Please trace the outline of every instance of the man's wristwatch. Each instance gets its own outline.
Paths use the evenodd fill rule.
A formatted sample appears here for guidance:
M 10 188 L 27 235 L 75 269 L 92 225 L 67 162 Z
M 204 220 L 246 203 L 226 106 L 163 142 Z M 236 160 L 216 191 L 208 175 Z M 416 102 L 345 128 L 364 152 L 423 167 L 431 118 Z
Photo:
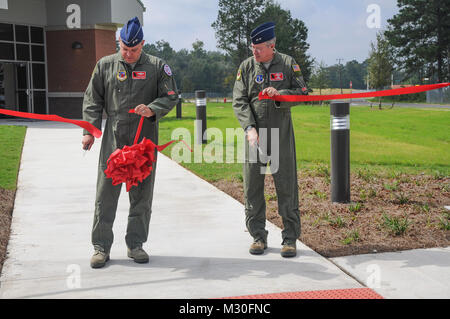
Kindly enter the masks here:
M 246 133 L 254 127 L 253 125 L 250 125 L 246 127 L 244 131 Z

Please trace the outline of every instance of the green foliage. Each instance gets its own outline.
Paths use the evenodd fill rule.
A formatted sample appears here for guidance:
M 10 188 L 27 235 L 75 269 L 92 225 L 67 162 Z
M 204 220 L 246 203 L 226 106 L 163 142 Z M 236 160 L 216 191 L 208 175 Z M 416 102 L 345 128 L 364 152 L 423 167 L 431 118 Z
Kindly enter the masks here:
M 359 231 L 356 229 L 349 231 L 346 232 L 345 237 L 341 242 L 346 245 L 348 245 L 356 241 L 359 241 L 360 238 Z
M 394 236 L 398 236 L 404 234 L 409 226 L 410 226 L 411 222 L 409 222 L 407 217 L 402 218 L 389 216 L 384 213 L 383 214 L 383 219 L 382 226 L 392 233 Z
M 439 228 L 443 230 L 450 230 L 450 213 L 446 212 L 444 212 L 440 218 L 439 223 Z
M 348 208 L 350 212 L 355 213 L 359 212 L 362 208 L 363 205 L 361 203 L 357 202 L 358 203 L 354 203 L 350 204 Z
M 266 0 L 219 0 L 218 7 L 218 15 L 216 20 L 212 23 L 215 33 L 219 48 L 224 50 L 232 60 L 233 66 L 236 69 L 242 61 L 251 55 L 249 48 L 251 41 L 250 36 L 251 30 L 257 26 L 256 20 L 261 14 Z
M 310 81 L 309 86 L 311 87 L 318 88 L 319 90 L 318 94 L 322 94 L 321 90 L 329 87 L 330 85 L 329 73 L 324 62 L 322 61 L 315 67 L 312 75 Z
M 345 63 L 345 65 L 340 65 L 336 64 L 331 66 L 326 67 L 326 71 L 330 82 L 329 86 L 333 88 L 340 88 L 342 84 L 342 88 L 350 88 L 350 81 L 352 81 L 352 89 L 366 89 L 366 84 L 367 70 L 368 60 L 366 60 L 361 63 L 355 60 L 352 60 Z
M 428 77 L 437 82 L 446 82 L 450 81 L 450 72 L 448 71 L 450 66 L 449 54 L 450 40 L 449 26 L 450 16 L 450 2 L 439 0 L 398 0 L 399 13 L 392 18 L 388 20 L 388 27 L 385 35 L 391 46 L 395 47 L 395 53 L 396 61 L 402 69 L 405 69 L 407 75 L 410 76 L 416 75 L 420 82 L 424 77 Z
M 371 50 L 368 64 L 369 82 L 370 87 L 377 89 L 381 89 L 389 84 L 390 84 L 392 71 L 393 68 L 392 63 L 391 50 L 388 42 L 384 37 L 382 33 L 377 33 L 377 40 L 376 44 L 371 43 Z
M 396 191 L 398 188 L 398 183 L 399 182 L 395 181 L 391 183 L 385 183 L 384 186 L 385 189 L 391 191 Z
M 327 194 L 318 190 L 314 190 L 313 193 L 313 195 L 320 199 L 325 199 L 327 198 Z
M 171 66 L 178 88 L 183 92 L 187 92 L 192 93 L 196 90 L 203 89 L 209 92 L 215 92 L 227 94 L 231 92 L 236 74 L 230 59 L 225 55 L 219 52 L 211 51 L 205 51 L 203 47 L 204 43 L 198 40 L 192 44 L 192 50 L 183 49 L 178 52 L 172 49 L 169 43 L 161 39 L 154 44 L 145 44 L 143 50 L 147 53 L 163 59 Z
M 368 183 L 374 181 L 376 178 L 376 173 L 367 167 L 363 167 L 365 168 L 358 169 L 357 172 L 357 176 Z
M 397 194 L 395 195 L 396 199 L 396 202 L 401 205 L 402 205 L 406 204 L 410 202 L 409 198 L 403 193 L 399 193 L 401 194 Z
M 26 127 L 18 126 L 6 126 L 0 125 L 0 188 L 9 189 L 14 189 L 16 188 L 18 172 L 22 150 L 26 129 Z
M 329 223 L 332 227 L 336 227 L 341 228 L 346 226 L 346 223 L 344 219 L 340 216 L 336 216 L 336 217 L 327 219 Z

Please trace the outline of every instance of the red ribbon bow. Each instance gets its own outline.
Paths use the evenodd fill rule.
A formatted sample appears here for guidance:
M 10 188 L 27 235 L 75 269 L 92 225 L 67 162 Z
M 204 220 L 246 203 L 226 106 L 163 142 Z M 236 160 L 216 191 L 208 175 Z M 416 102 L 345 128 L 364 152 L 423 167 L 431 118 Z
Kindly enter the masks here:
M 111 178 L 113 186 L 122 183 L 126 183 L 126 189 L 128 193 L 132 186 L 136 186 L 151 174 L 155 160 L 155 149 L 160 152 L 177 140 L 173 140 L 163 145 L 156 145 L 149 139 L 144 138 L 139 144 L 137 144 L 142 128 L 144 117 L 141 117 L 133 145 L 129 146 L 125 146 L 121 149 L 118 149 L 111 154 L 107 161 L 107 169 L 104 171 L 107 178 Z M 131 113 L 135 113 L 134 108 L 128 112 Z M 184 141 L 180 140 L 181 141 L 192 151 Z

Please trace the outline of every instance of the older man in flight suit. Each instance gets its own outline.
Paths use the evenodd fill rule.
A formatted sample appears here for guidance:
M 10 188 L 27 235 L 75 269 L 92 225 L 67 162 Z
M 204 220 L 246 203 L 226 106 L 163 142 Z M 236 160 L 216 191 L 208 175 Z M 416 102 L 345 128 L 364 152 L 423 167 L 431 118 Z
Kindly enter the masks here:
M 99 160 L 94 219 L 92 233 L 92 242 L 95 252 L 91 260 L 91 268 L 102 268 L 109 259 L 110 251 L 113 241 L 113 227 L 121 185 L 112 186 L 112 179 L 107 179 L 104 172 L 107 166 L 107 160 L 112 152 L 127 145 L 132 145 L 141 115 L 146 117 L 142 129 L 140 140 L 144 137 L 151 139 L 154 143 L 158 144 L 158 121 L 174 107 L 178 101 L 176 84 L 169 66 L 159 58 L 141 52 L 144 44 L 142 28 L 137 16 L 129 21 L 122 29 L 120 33 L 120 52 L 100 59 L 95 67 L 89 84 L 85 93 L 83 104 L 83 119 L 101 129 L 103 110 L 108 114 L 103 136 Z M 147 240 L 151 213 L 153 190 L 155 178 L 156 163 L 154 163 L 152 172 L 143 182 L 130 190 L 129 195 L 130 205 L 127 230 L 125 238 L 128 249 L 128 256 L 138 263 L 146 263 L 149 259 L 148 254 L 143 250 L 142 245 Z M 94 142 L 94 137 L 85 130 L 82 143 L 84 149 L 90 149 Z M 129 109 L 134 109 L 137 114 L 128 114 Z
M 297 167 L 293 126 L 291 118 L 290 107 L 298 103 L 277 102 L 267 99 L 259 100 L 257 95 L 261 92 L 271 97 L 277 95 L 292 95 L 307 94 L 307 89 L 300 70 L 299 66 L 293 58 L 275 50 L 275 23 L 269 22 L 256 27 L 251 34 L 253 56 L 242 62 L 238 71 L 233 93 L 233 108 L 241 126 L 245 131 L 247 136 L 246 143 L 245 162 L 243 167 L 245 207 L 247 229 L 254 240 L 249 249 L 250 254 L 263 254 L 267 246 L 267 237 L 268 233 L 265 227 L 266 216 L 265 212 L 264 181 L 265 177 L 264 169 L 268 162 L 261 159 L 265 156 L 258 156 L 258 160 L 252 160 L 250 154 L 257 148 L 262 153 L 270 158 L 270 167 L 274 179 L 278 201 L 278 211 L 283 220 L 282 243 L 281 256 L 286 257 L 296 256 L 296 240 L 300 235 L 300 220 L 298 202 Z M 271 136 L 274 129 L 279 135 Z M 277 168 L 272 164 L 277 161 Z M 279 148 L 272 147 L 274 143 Z

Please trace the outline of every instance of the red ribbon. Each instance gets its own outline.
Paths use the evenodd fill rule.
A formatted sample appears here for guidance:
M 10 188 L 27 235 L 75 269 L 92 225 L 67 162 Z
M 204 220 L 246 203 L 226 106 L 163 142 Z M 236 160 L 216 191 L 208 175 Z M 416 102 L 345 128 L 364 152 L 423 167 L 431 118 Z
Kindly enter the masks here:
M 102 131 L 97 128 L 90 123 L 86 121 L 76 120 L 69 119 L 55 115 L 36 114 L 34 113 L 21 112 L 3 109 L 0 109 L 0 114 L 3 114 L 11 116 L 27 118 L 34 119 L 50 121 L 59 122 L 64 122 L 74 124 L 80 127 L 85 129 L 96 138 L 100 138 L 102 135 Z
M 407 94 L 417 93 L 436 89 L 445 87 L 450 86 L 450 83 L 441 83 L 437 84 L 433 84 L 425 85 L 403 88 L 370 92 L 360 93 L 347 94 L 325 95 L 281 95 L 270 97 L 267 95 L 263 95 L 261 91 L 259 94 L 259 100 L 267 99 L 271 99 L 276 101 L 285 102 L 295 102 L 318 101 L 341 99 L 363 98 L 370 97 L 374 97 L 389 96 Z

